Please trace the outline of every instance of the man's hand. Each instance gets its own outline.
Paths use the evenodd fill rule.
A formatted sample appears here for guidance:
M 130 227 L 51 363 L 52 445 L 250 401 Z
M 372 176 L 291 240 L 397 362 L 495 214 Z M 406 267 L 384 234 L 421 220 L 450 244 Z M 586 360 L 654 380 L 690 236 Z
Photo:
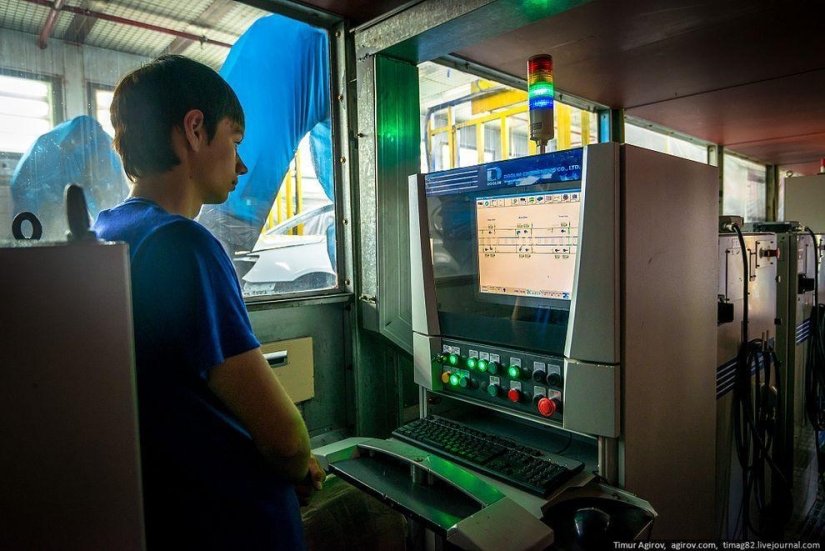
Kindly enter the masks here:
M 303 481 L 295 485 L 295 490 L 301 507 L 309 505 L 314 491 L 318 491 L 322 490 L 324 482 L 326 478 L 326 474 L 317 461 L 314 455 L 310 455 L 309 468 L 307 475 Z

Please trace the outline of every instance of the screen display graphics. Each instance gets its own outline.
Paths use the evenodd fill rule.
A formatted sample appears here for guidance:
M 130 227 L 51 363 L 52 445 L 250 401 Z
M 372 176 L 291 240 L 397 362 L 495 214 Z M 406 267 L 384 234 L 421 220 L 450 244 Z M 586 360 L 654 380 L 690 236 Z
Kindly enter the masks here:
M 543 299 L 570 300 L 573 286 L 578 244 L 581 194 L 579 190 L 559 191 L 477 197 L 475 203 L 477 226 L 478 292 L 482 294 Z
M 446 336 L 558 354 L 563 353 L 574 289 L 579 250 L 581 209 L 584 203 L 583 186 L 584 150 L 572 149 L 425 174 L 426 214 L 432 260 L 434 290 L 441 334 Z

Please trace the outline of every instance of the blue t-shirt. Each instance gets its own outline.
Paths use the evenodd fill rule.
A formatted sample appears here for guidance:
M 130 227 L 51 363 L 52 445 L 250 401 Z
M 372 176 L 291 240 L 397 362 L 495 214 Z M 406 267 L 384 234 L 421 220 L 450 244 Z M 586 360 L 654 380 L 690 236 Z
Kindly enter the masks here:
M 143 481 L 148 545 L 150 549 L 300 549 L 304 547 L 299 507 L 292 484 L 274 478 L 246 430 L 207 387 L 208 372 L 228 358 L 260 346 L 252 330 L 233 265 L 217 239 L 200 224 L 179 215 L 171 215 L 154 202 L 140 198 L 132 198 L 110 210 L 101 211 L 92 229 L 104 240 L 128 242 L 130 249 Z

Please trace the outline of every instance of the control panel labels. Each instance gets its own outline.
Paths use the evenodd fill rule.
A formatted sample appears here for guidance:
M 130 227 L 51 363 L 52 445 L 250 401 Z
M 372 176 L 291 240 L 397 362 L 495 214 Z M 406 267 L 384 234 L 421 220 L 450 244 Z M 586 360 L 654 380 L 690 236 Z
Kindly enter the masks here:
M 469 357 L 472 358 L 479 358 L 479 352 L 476 350 L 472 350 L 472 348 L 469 352 Z
M 513 357 L 510 358 L 510 364 L 508 365 L 514 366 L 521 367 L 521 358 Z
M 557 374 L 561 374 L 562 367 L 558 364 L 550 364 L 549 367 L 548 374 L 553 374 L 553 373 Z
M 546 371 L 546 362 L 534 361 L 533 364 L 533 370 L 536 371 Z
M 479 359 L 482 360 L 489 361 L 491 357 L 490 353 L 488 352 L 480 352 L 479 355 Z
M 489 361 L 494 362 L 501 363 L 500 356 L 501 355 L 497 354 L 490 353 L 489 356 Z
M 535 386 L 533 388 L 533 392 L 535 396 L 546 396 L 547 394 L 547 390 L 545 387 Z
M 496 376 L 490 376 L 490 380 L 489 384 L 492 385 L 500 385 L 500 378 Z
M 510 381 L 510 388 L 513 389 L 521 391 L 522 389 L 522 383 L 519 381 Z
M 461 350 L 459 346 L 453 346 L 445 344 L 443 346 L 443 352 L 457 354 L 457 355 L 461 355 Z

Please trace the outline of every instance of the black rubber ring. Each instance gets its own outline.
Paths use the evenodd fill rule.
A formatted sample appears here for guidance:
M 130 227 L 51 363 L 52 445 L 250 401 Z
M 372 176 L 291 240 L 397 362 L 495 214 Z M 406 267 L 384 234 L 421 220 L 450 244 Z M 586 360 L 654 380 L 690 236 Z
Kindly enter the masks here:
M 24 211 L 15 216 L 12 223 L 12 233 L 14 238 L 18 240 L 39 240 L 42 236 L 42 224 L 36 215 L 28 211 Z M 29 238 L 25 236 L 22 231 L 22 226 L 24 221 L 29 221 L 32 226 L 32 234 Z

